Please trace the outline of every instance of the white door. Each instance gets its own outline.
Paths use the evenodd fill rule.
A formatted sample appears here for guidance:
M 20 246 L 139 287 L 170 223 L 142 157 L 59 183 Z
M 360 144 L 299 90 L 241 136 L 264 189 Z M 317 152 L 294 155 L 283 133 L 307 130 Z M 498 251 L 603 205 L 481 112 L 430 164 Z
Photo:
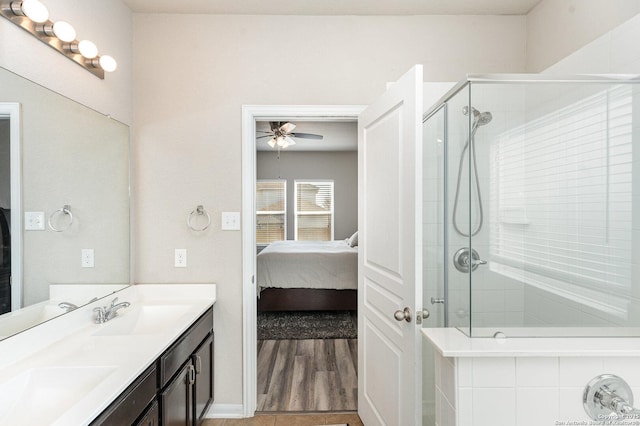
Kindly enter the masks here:
M 419 425 L 421 421 L 421 345 L 420 326 L 416 324 L 416 310 L 422 310 L 422 186 L 421 182 L 423 89 L 421 65 L 416 65 L 390 88 L 381 98 L 360 114 L 358 126 L 359 222 L 358 351 L 358 413 L 366 426 L 380 425 L 399 426 Z

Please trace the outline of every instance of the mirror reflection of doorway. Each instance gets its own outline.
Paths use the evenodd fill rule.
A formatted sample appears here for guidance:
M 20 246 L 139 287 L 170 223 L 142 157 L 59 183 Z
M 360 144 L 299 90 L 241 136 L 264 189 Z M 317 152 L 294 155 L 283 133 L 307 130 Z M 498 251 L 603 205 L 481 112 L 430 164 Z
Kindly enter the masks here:
M 0 314 L 11 311 L 11 242 L 10 221 L 11 205 L 10 154 L 10 119 L 0 117 Z

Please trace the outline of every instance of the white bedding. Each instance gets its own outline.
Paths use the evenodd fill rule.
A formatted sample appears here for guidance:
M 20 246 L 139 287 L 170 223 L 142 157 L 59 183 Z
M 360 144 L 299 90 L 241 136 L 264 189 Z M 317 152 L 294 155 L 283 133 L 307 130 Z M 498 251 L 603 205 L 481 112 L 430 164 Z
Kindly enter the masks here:
M 268 287 L 283 288 L 345 289 L 357 289 L 357 247 L 350 247 L 345 240 L 331 241 L 294 241 L 289 240 L 275 242 L 270 244 L 257 255 L 257 280 L 259 291 Z

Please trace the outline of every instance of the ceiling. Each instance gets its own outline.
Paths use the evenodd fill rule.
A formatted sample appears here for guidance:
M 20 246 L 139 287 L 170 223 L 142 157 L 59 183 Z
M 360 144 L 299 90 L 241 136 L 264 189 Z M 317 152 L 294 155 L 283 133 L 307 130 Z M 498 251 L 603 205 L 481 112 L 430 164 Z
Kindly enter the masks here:
M 306 121 L 290 120 L 296 125 L 295 132 L 319 134 L 324 136 L 323 140 L 318 140 L 294 138 L 297 144 L 283 149 L 286 151 L 357 151 L 357 122 L 353 121 L 330 122 L 322 121 Z M 256 139 L 256 147 L 257 151 L 276 151 L 267 144 L 270 138 Z M 256 130 L 270 130 L 269 123 L 258 121 L 256 124 Z M 264 133 L 258 133 L 259 137 Z
M 441 15 L 525 15 L 542 0 L 267 0 L 124 0 L 125 4 L 134 12 L 149 13 L 219 14 L 262 15 Z

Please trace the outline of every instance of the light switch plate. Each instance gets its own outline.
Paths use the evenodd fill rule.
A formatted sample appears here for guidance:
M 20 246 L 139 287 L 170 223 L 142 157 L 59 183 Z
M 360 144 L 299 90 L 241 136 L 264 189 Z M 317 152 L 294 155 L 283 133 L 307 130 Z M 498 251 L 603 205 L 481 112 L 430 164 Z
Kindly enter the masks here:
M 44 212 L 25 212 L 24 217 L 24 230 L 45 230 L 45 223 Z
M 221 212 L 221 230 L 240 230 L 240 212 Z

